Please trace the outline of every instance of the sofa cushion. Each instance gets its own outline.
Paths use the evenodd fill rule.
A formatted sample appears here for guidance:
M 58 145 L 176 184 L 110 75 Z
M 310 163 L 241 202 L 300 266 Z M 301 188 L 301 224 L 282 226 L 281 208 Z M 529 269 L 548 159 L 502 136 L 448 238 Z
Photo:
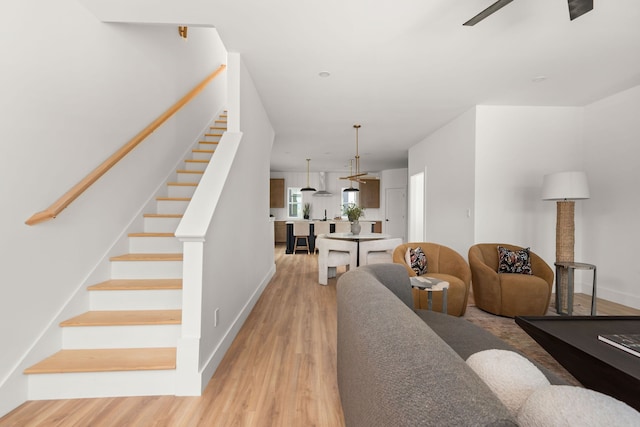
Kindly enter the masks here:
M 519 410 L 532 392 L 541 387 L 550 385 L 549 381 L 540 370 L 527 359 L 519 354 L 511 351 L 496 349 L 491 349 L 475 353 L 467 359 L 467 363 L 480 377 L 507 407 L 513 416 L 517 417 Z
M 512 251 L 502 246 L 497 246 L 499 263 L 498 264 L 498 273 L 515 273 L 532 275 L 530 253 L 530 248 L 526 248 L 519 250 Z
M 463 318 L 452 317 L 439 312 L 422 310 L 415 310 L 419 317 L 433 330 L 462 358 L 466 360 L 473 354 L 484 350 L 493 349 L 499 349 L 512 351 L 522 354 L 519 351 L 488 331 L 478 326 Z M 567 385 L 565 381 L 543 366 L 535 362 L 533 362 L 536 367 L 541 370 L 551 384 Z
M 574 426 L 588 427 L 611 426 L 640 426 L 640 413 L 623 402 L 601 393 L 592 390 L 571 386 L 547 386 L 534 391 L 522 406 L 517 418 L 520 426 L 526 427 L 549 426 Z

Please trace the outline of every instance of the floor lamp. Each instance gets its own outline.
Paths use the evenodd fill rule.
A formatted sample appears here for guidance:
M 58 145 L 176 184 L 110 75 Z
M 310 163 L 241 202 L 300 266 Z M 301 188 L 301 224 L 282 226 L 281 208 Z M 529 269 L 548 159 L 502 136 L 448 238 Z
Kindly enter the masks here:
M 542 200 L 548 200 L 557 201 L 556 244 L 556 262 L 574 262 L 575 226 L 574 218 L 575 200 L 589 199 L 590 197 L 586 173 L 582 172 L 570 171 L 572 172 L 561 172 L 545 175 L 543 179 Z M 567 275 L 563 275 L 560 282 L 556 279 L 556 293 L 563 292 L 567 292 Z M 557 307 L 557 309 L 564 309 L 564 307 Z

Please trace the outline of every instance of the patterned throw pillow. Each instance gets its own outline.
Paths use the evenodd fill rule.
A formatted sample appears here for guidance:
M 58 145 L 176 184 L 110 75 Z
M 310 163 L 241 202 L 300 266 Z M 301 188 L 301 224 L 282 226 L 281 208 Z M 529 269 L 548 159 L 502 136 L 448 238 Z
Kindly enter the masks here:
M 499 264 L 498 269 L 498 273 L 512 273 L 527 274 L 531 275 L 532 273 L 530 257 L 530 248 L 523 249 L 515 251 L 511 251 L 498 245 Z
M 416 248 L 408 248 L 405 257 L 405 261 L 415 272 L 419 276 L 427 273 L 427 260 L 425 255 L 420 246 Z

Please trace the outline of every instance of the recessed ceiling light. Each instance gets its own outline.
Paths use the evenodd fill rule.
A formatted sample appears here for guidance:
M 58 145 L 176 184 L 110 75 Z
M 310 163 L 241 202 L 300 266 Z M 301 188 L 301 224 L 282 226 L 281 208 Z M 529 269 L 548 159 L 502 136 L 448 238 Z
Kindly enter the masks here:
M 323 78 L 326 78 L 330 76 L 331 75 L 330 72 L 326 71 L 320 71 L 318 75 Z
M 545 81 L 547 78 L 547 76 L 541 75 L 539 76 L 535 76 L 537 77 L 532 78 L 532 82 L 537 83 L 539 83 Z

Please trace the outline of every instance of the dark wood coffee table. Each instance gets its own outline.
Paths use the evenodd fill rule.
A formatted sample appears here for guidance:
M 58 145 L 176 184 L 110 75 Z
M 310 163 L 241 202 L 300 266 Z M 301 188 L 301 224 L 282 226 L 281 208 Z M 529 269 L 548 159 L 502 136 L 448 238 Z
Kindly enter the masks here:
M 567 317 L 543 316 L 524 316 L 515 318 L 515 322 L 581 383 L 586 387 L 604 393 L 624 402 L 640 411 L 640 358 L 598 340 L 599 334 L 621 334 L 640 333 L 640 316 L 571 316 Z

